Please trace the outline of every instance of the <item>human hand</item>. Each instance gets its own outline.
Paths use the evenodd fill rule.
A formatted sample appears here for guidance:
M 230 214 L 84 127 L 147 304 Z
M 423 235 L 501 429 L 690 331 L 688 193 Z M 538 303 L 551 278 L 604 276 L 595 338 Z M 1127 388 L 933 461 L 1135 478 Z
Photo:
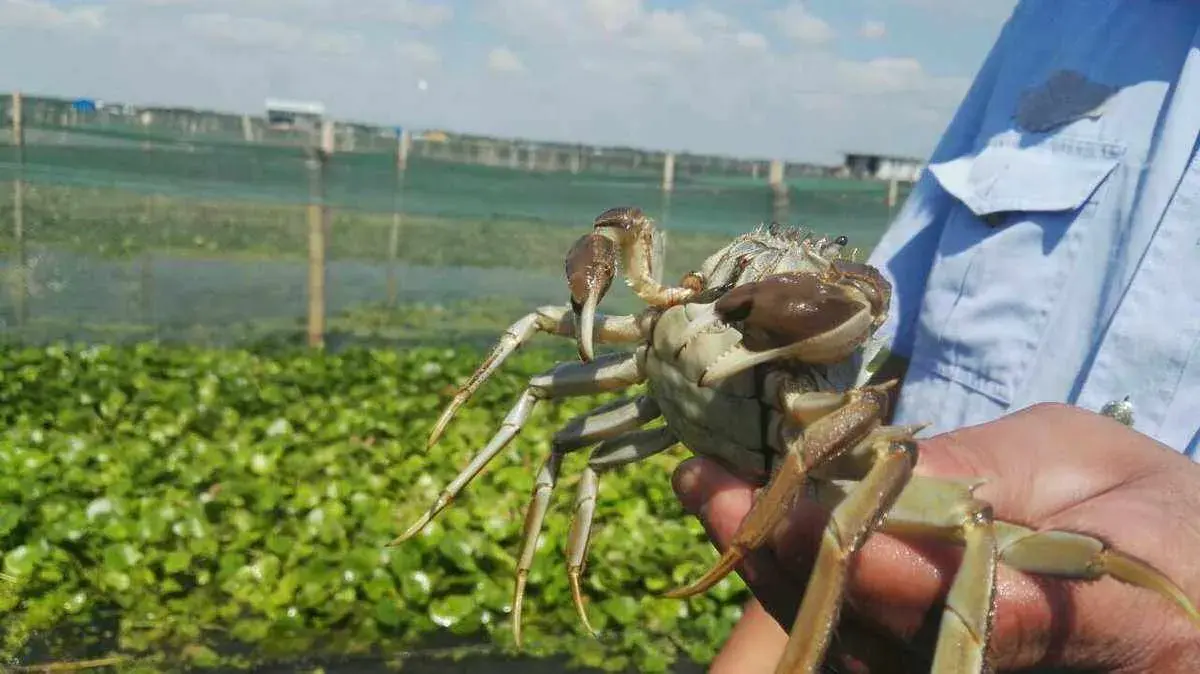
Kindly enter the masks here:
M 1038 405 L 993 422 L 920 441 L 919 475 L 988 479 L 975 496 L 994 505 L 994 517 L 1036 528 L 1054 528 L 1093 535 L 1157 568 L 1178 584 L 1193 602 L 1200 600 L 1200 468 L 1178 453 L 1105 417 L 1064 405 Z M 1000 671 L 1046 668 L 1124 673 L 1200 671 L 1200 625 L 1191 623 L 1183 611 L 1153 592 L 1106 577 L 1093 582 L 1025 575 L 1001 564 L 997 573 L 996 610 L 991 647 L 994 665 Z M 845 665 L 854 663 L 872 672 L 928 670 L 944 597 L 958 567 L 960 548 L 938 543 L 902 539 L 879 533 L 870 537 L 851 567 L 842 631 L 836 660 Z M 784 525 L 739 567 L 739 572 L 770 614 L 788 629 L 796 616 L 827 514 L 814 503 L 800 499 Z M 723 551 L 752 503 L 753 489 L 708 459 L 693 458 L 678 467 L 673 483 L 685 509 L 699 517 L 716 546 Z

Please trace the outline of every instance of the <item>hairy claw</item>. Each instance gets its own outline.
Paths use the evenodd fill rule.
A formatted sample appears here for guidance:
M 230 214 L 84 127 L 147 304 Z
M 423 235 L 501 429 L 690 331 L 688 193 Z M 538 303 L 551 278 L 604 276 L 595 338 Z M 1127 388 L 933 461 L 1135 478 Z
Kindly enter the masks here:
M 616 272 L 619 246 L 607 235 L 593 232 L 580 237 L 572 247 L 566 258 L 565 268 L 571 300 L 580 359 L 585 362 L 594 359 L 593 328 L 597 306 L 610 287 Z
M 716 311 L 724 321 L 740 325 L 743 335 L 743 344 L 751 351 L 763 351 L 789 346 L 832 331 L 849 321 L 865 309 L 840 284 L 824 282 L 818 275 L 809 273 L 792 273 L 773 276 L 760 282 L 747 284 L 732 289 L 716 302 Z
M 627 285 L 644 301 L 654 307 L 665 308 L 688 300 L 704 289 L 704 277 L 696 272 L 686 275 L 679 286 L 664 285 L 658 280 L 661 262 L 658 258 L 662 240 L 652 221 L 642 210 L 635 207 L 617 207 L 603 212 L 593 221 L 593 231 L 577 240 L 568 253 L 566 260 L 566 273 L 571 294 L 571 305 L 574 312 L 580 359 L 586 362 L 594 357 L 590 327 L 599 303 L 607 292 L 615 275 L 619 261 L 624 265 Z

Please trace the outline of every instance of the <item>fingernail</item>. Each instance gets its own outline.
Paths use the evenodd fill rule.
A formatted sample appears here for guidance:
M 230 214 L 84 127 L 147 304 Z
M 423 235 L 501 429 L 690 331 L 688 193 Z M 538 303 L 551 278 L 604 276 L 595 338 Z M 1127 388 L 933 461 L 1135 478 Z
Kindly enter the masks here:
M 683 462 L 677 469 L 672 484 L 677 497 L 680 501 L 685 511 L 694 516 L 699 515 L 706 500 L 699 492 L 703 468 L 692 460 Z

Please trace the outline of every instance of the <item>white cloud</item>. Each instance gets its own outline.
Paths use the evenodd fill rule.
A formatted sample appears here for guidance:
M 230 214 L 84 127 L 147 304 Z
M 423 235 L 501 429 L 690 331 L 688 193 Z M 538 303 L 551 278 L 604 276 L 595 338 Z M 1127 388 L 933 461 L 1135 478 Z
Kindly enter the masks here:
M 97 30 L 105 26 L 105 8 L 100 6 L 89 6 L 66 9 L 62 9 L 45 0 L 0 0 L 0 29 L 8 28 L 27 29 L 76 29 Z
M 239 17 L 224 13 L 205 13 L 185 16 L 183 22 L 184 28 L 204 38 L 242 48 L 258 48 L 286 52 L 304 50 L 322 54 L 350 55 L 362 49 L 362 39 L 359 35 L 317 30 L 306 30 L 289 23 L 253 17 Z
M 293 23 L 330 25 L 359 23 L 369 21 L 388 23 L 423 30 L 433 30 L 450 22 L 454 15 L 453 8 L 441 2 L 428 2 L 416 0 L 161 0 L 114 0 L 110 5 L 124 7 L 166 9 L 177 8 L 192 9 L 198 12 L 221 12 L 244 16 L 268 17 Z
M 882 21 L 870 20 L 866 20 L 861 25 L 859 31 L 859 35 L 864 38 L 873 40 L 883 38 L 886 34 L 886 26 Z
M 918 60 L 910 58 L 878 58 L 867 61 L 853 61 L 843 60 L 836 63 L 835 76 L 846 83 L 849 92 L 866 95 L 872 94 L 911 93 L 928 89 L 935 81 L 924 69 Z
M 508 73 L 522 72 L 525 71 L 525 66 L 519 57 L 507 47 L 501 46 L 492 49 L 489 53 L 487 59 L 487 63 L 488 69 L 495 72 Z
M 383 13 L 401 23 L 427 30 L 439 27 L 450 22 L 453 17 L 453 9 L 440 2 L 432 3 L 417 2 L 412 0 L 392 0 L 382 3 L 387 9 Z M 347 3 L 347 0 L 334 0 L 337 6 L 344 6 L 350 4 L 371 5 L 371 2 L 364 2 L 357 0 L 353 3 Z
M 725 14 L 708 7 L 702 7 L 695 12 L 695 18 L 697 22 L 707 27 L 720 30 L 730 28 L 734 22 L 729 16 Z
M 703 38 L 699 35 L 692 21 L 681 11 L 655 10 L 641 17 L 640 35 L 637 43 L 642 49 L 682 52 L 697 52 L 703 49 L 705 45 Z
M 791 2 L 782 9 L 775 12 L 775 17 L 779 24 L 779 28 L 784 35 L 798 42 L 809 45 L 823 45 L 833 40 L 835 36 L 835 32 L 827 22 L 812 13 L 800 2 Z
M 490 107 L 490 130 L 520 125 L 524 136 L 562 132 L 558 139 L 589 138 L 600 142 L 760 156 L 819 157 L 821 161 L 838 161 L 844 146 L 917 155 L 929 149 L 969 82 L 963 77 L 934 77 L 915 59 L 898 58 L 858 61 L 841 58 L 827 47 L 835 35 L 827 23 L 800 4 L 790 5 L 778 14 L 763 12 L 760 17 L 774 20 L 774 29 L 792 39 L 777 47 L 732 12 L 723 13 L 709 6 L 654 11 L 642 3 L 605 4 L 606 11 L 549 0 L 507 0 L 480 8 L 481 17 L 522 46 L 522 53 L 538 63 L 538 77 L 495 98 L 499 103 Z M 543 118 L 523 106 L 499 101 L 555 99 L 556 106 L 537 106 L 557 113 Z M 607 32 L 607 26 L 625 26 L 620 32 Z
M 332 115 L 367 122 L 437 127 L 476 133 L 825 162 L 837 162 L 843 149 L 917 155 L 927 152 L 957 104 L 988 44 L 981 40 L 977 53 L 958 51 L 946 57 L 957 77 L 935 77 L 925 65 L 903 53 L 871 61 L 848 60 L 833 49 L 834 29 L 804 3 L 791 3 L 776 13 L 768 3 L 739 0 L 694 0 L 666 9 L 643 0 L 477 0 L 466 5 L 414 0 L 77 0 L 68 8 L 42 0 L 0 0 L 0 62 L 22 62 L 20 70 L 0 71 L 0 91 L 14 88 L 122 101 L 258 112 L 268 96 L 323 101 Z M 58 26 L 56 35 L 10 27 L 18 25 Z M 485 48 L 459 43 L 466 31 Z M 909 22 L 890 20 L 890 31 Z
M 641 0 L 585 0 L 584 5 L 585 11 L 589 18 L 597 24 L 604 31 L 613 33 L 622 31 L 638 18 L 642 11 Z
M 417 41 L 402 43 L 396 45 L 396 52 L 402 59 L 420 64 L 429 65 L 434 65 L 441 62 L 441 56 L 437 49 L 425 43 Z
M 760 51 L 766 51 L 769 47 L 767 40 L 762 34 L 751 31 L 742 30 L 735 34 L 734 38 L 738 45 L 750 49 Z
M 979 19 L 1005 19 L 1010 15 L 1019 0 L 901 0 L 901 4 L 919 8 L 938 14 L 949 14 Z
M 243 47 L 261 47 L 283 50 L 292 50 L 303 43 L 304 32 L 296 27 L 282 22 L 249 17 L 238 17 L 225 13 L 208 13 L 184 16 L 183 26 L 188 30 L 202 37 Z

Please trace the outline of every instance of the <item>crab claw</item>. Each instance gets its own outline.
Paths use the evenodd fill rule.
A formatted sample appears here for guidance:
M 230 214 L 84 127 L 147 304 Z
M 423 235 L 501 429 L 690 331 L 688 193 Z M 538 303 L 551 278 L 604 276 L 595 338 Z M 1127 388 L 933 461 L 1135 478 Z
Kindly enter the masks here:
M 593 360 L 593 330 L 595 313 L 599 302 L 608 291 L 615 274 L 619 248 L 616 242 L 604 233 L 594 232 L 580 237 L 568 252 L 565 267 L 574 315 L 574 326 L 581 360 L 587 362 Z
M 701 377 L 701 385 L 707 386 L 759 364 L 783 357 L 794 358 L 808 363 L 825 364 L 836 363 L 848 357 L 870 335 L 874 320 L 873 303 L 846 277 L 800 272 L 771 276 L 762 281 L 735 287 L 715 303 L 715 311 L 722 320 L 739 328 L 743 335 L 741 343 L 720 357 Z

